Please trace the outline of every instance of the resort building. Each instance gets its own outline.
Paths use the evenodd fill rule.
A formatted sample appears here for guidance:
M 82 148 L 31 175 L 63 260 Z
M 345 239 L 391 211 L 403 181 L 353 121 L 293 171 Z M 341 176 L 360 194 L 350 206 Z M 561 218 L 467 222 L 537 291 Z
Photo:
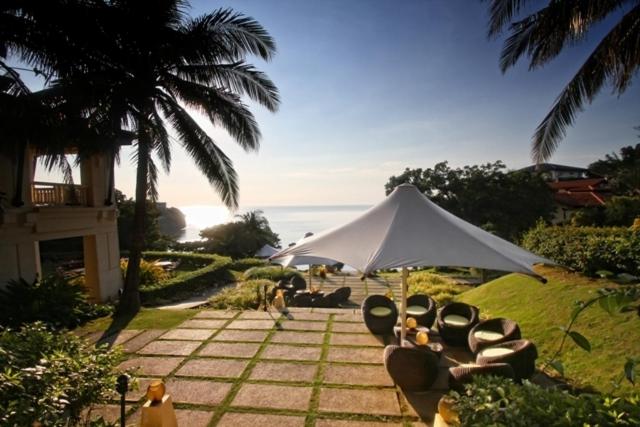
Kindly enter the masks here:
M 81 180 L 78 186 L 55 182 L 35 182 L 35 175 L 38 153 L 32 149 L 28 149 L 21 160 L 0 155 L 0 254 L 0 286 L 5 286 L 8 281 L 22 278 L 30 282 L 42 276 L 40 253 L 40 242 L 49 240 L 82 237 L 85 281 L 89 297 L 95 301 L 105 301 L 116 297 L 122 285 L 117 227 L 117 211 L 114 201 L 113 163 L 110 155 L 96 154 L 82 161 L 79 167 Z M 69 150 L 68 154 L 73 154 L 74 150 Z

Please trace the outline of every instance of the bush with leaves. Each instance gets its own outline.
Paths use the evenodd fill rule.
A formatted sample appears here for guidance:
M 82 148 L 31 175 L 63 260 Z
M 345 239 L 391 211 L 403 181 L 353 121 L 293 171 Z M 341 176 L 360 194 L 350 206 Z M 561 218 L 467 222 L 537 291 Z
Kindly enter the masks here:
M 109 350 L 103 347 L 96 348 L 87 342 L 71 334 L 51 331 L 42 323 L 33 323 L 18 330 L 6 329 L 0 332 L 0 426 L 32 426 L 36 421 L 47 427 L 76 425 L 80 420 L 84 410 L 93 405 L 104 401 L 115 388 L 116 380 L 114 369 L 122 355 L 116 350 Z
M 257 267 L 251 268 L 245 271 L 244 276 L 245 280 L 265 279 L 277 282 L 280 280 L 290 280 L 292 277 L 297 276 L 302 277 L 302 273 L 297 270 L 290 268 L 284 268 L 277 266 L 269 265 L 271 266 Z
M 93 304 L 87 301 L 86 290 L 81 285 L 72 283 L 58 276 L 54 275 L 39 281 L 28 282 L 23 279 L 10 281 L 4 289 L 0 289 L 0 325 L 7 327 L 17 327 L 30 322 L 41 321 L 57 328 L 73 328 L 89 320 L 107 315 L 112 313 L 112 307 L 107 305 Z
M 234 287 L 225 288 L 215 295 L 209 300 L 209 306 L 216 309 L 256 309 L 264 302 L 265 294 L 265 285 L 267 288 L 267 296 L 269 296 L 276 283 L 269 280 L 250 280 L 248 281 L 239 283 Z
M 457 295 L 469 289 L 469 286 L 457 284 L 455 281 L 448 277 L 424 271 L 419 271 L 415 272 L 411 272 L 407 280 L 409 295 L 418 294 L 424 294 L 428 295 L 441 305 L 451 302 Z
M 169 276 L 161 266 L 157 265 L 152 261 L 147 261 L 142 259 L 140 263 L 140 286 L 153 285 L 169 278 Z M 123 278 L 125 276 L 128 266 L 128 260 L 123 258 L 120 262 L 120 267 Z
M 257 267 L 262 267 L 267 265 L 267 261 L 263 259 L 255 258 L 244 258 L 233 261 L 230 267 L 231 270 L 243 272 L 250 268 Z
M 464 393 L 449 392 L 456 402 L 454 406 L 462 426 L 507 426 L 511 427 L 548 426 L 579 426 L 640 425 L 640 399 L 637 395 L 624 398 L 595 394 L 574 394 L 554 388 L 543 388 L 525 380 L 521 386 L 508 379 L 486 376 L 479 376 L 471 383 L 466 385 Z

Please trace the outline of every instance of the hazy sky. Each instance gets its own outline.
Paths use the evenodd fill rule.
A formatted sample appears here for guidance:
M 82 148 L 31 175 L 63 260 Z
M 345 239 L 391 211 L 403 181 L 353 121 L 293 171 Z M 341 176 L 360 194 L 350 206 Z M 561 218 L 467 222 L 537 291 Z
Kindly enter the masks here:
M 609 23 L 605 24 L 587 43 L 567 52 L 543 69 L 530 73 L 524 63 L 502 75 L 497 64 L 502 42 L 486 39 L 487 3 L 473 0 L 375 0 L 310 1 L 292 0 L 232 0 L 222 1 L 193 1 L 193 16 L 227 5 L 260 21 L 277 41 L 278 53 L 270 64 L 250 59 L 259 68 L 268 73 L 280 90 L 282 101 L 281 109 L 274 114 L 252 105 L 263 135 L 260 153 L 246 153 L 239 149 L 222 130 L 207 128 L 233 160 L 240 177 L 241 206 L 297 204 L 371 204 L 384 197 L 384 184 L 390 175 L 401 173 L 405 167 L 428 167 L 447 159 L 453 167 L 502 160 L 512 169 L 530 165 L 530 139 L 534 129 Z M 583 166 L 622 146 L 637 143 L 639 92 L 636 84 L 619 99 L 607 89 L 579 118 L 551 162 Z M 160 199 L 172 205 L 220 204 L 219 198 L 180 148 L 176 146 L 171 174 L 160 178 Z M 135 180 L 134 166 L 125 151 L 115 186 L 133 196 Z

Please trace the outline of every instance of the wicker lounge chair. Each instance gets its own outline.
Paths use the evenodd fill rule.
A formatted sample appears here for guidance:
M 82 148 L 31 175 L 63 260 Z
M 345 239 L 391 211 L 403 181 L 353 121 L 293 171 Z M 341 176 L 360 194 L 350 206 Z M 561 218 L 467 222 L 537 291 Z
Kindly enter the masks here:
M 430 328 L 433 326 L 437 313 L 437 307 L 435 301 L 427 295 L 419 294 L 410 296 L 407 300 L 407 316 L 415 318 L 418 324 Z
M 479 352 L 476 359 L 476 363 L 483 365 L 497 363 L 507 363 L 513 368 L 516 380 L 519 381 L 530 377 L 535 371 L 535 361 L 538 355 L 535 345 L 530 341 L 521 339 L 502 343 L 485 348 Z
M 469 349 L 475 354 L 484 348 L 507 341 L 517 340 L 521 338 L 520 328 L 516 322 L 508 319 L 500 318 L 495 318 L 480 322 L 469 331 L 468 340 Z
M 437 315 L 437 324 L 440 335 L 445 342 L 452 346 L 468 346 L 468 337 L 469 331 L 479 322 L 479 311 L 477 307 L 462 303 L 451 303 L 444 306 Z
M 306 289 L 307 285 L 305 279 L 297 275 L 294 275 L 291 279 L 291 283 L 296 291 Z
M 491 375 L 514 379 L 515 376 L 513 368 L 507 363 L 490 363 L 492 364 L 481 365 L 473 364 L 461 365 L 449 368 L 449 387 L 454 390 L 461 391 L 464 389 L 464 384 L 472 381 L 474 376 L 481 375 Z
M 433 352 L 418 349 L 393 345 L 388 345 L 384 351 L 384 363 L 387 371 L 395 383 L 404 390 L 409 391 L 419 391 L 428 389 L 436 380 L 438 373 L 438 358 Z
M 335 301 L 336 305 L 342 304 L 347 302 L 351 294 L 351 288 L 349 287 L 340 287 L 330 294 L 331 298 Z
M 397 321 L 398 311 L 394 302 L 388 298 L 382 295 L 371 295 L 364 300 L 361 307 L 363 317 L 365 324 L 372 334 L 390 334 L 393 332 L 393 328 Z

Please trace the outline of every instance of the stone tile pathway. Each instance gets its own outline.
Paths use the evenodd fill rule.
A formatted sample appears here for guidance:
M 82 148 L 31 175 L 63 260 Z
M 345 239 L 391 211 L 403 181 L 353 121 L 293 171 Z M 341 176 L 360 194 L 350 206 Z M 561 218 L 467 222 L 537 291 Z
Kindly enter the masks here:
M 441 374 L 434 390 L 426 393 L 405 394 L 395 387 L 383 365 L 382 354 L 385 343 L 391 343 L 391 337 L 376 337 L 366 331 L 357 309 L 297 309 L 293 308 L 288 319 L 280 318 L 281 329 L 263 312 L 233 312 L 205 310 L 171 330 L 124 331 L 112 341 L 121 344 L 128 355 L 121 368 L 139 367 L 140 389 L 128 394 L 128 425 L 135 426 L 140 420 L 140 407 L 144 402 L 144 389 L 152 379 L 162 378 L 173 399 L 180 426 L 306 426 L 337 427 L 429 425 L 438 399 L 446 388 L 447 365 L 461 362 L 462 355 L 452 352 L 443 356 Z M 95 411 L 116 422 L 118 413 L 115 399 Z

